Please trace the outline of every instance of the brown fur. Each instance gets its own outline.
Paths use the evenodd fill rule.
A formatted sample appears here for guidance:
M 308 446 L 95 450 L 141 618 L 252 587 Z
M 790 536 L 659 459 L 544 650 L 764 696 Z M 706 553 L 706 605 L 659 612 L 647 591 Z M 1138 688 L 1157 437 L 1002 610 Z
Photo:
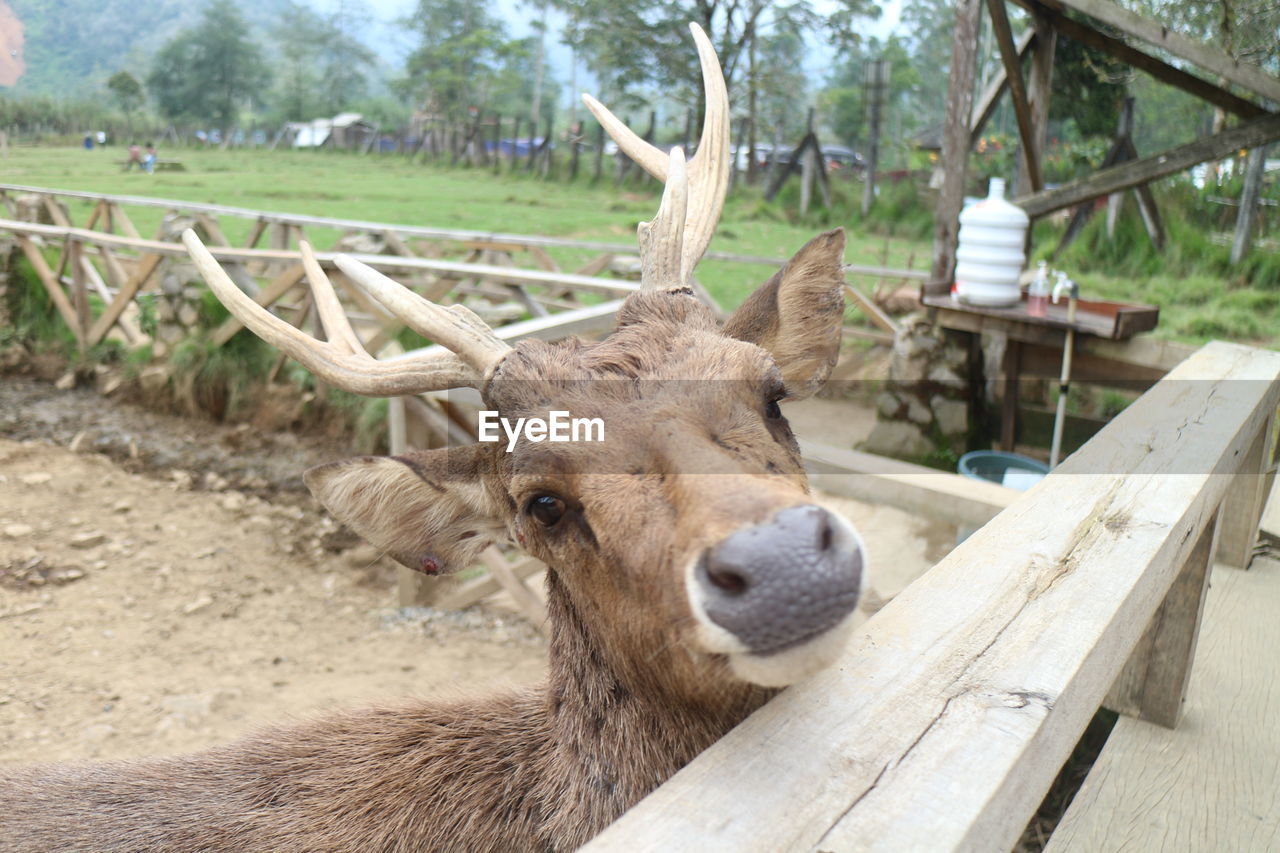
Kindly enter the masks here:
M 617 331 L 601 344 L 521 342 L 485 390 L 486 401 L 508 418 L 566 408 L 576 416 L 604 416 L 607 426 L 605 443 L 491 445 L 331 464 L 309 474 L 308 483 L 333 513 L 408 565 L 456 568 L 493 540 L 510 537 L 547 563 L 551 638 L 549 683 L 538 689 L 476 701 L 377 707 L 259 733 L 228 746 L 176 758 L 34 768 L 0 773 L 0 851 L 273 851 L 442 851 L 569 850 L 583 844 L 776 692 L 735 678 L 724 657 L 700 646 L 683 574 L 691 559 L 744 524 L 763 521 L 782 508 L 808 502 L 797 445 L 784 421 L 764 416 L 785 379 L 795 396 L 806 394 L 835 358 L 828 340 L 838 338 L 841 232 L 812 241 L 732 318 L 722 334 L 706 307 L 682 293 L 637 293 L 623 306 Z M 570 512 L 548 530 L 524 512 L 531 497 L 551 491 L 563 498 Z

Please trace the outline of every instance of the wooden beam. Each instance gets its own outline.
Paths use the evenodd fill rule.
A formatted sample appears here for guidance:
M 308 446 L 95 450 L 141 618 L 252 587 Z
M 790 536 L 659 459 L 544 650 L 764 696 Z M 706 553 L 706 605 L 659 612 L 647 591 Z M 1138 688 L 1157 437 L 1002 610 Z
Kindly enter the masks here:
M 1003 63 L 993 74 L 991 78 L 983 87 L 981 95 L 976 99 L 970 122 L 970 148 L 974 147 L 998 105 L 1000 97 L 1004 94 L 1008 84 L 1005 69 Z M 1024 60 L 1029 51 L 1035 43 L 1035 31 L 1028 28 L 1019 38 L 1017 44 L 1017 54 L 1020 62 Z
M 1266 146 L 1250 150 L 1246 169 L 1239 209 L 1231 247 L 1230 262 L 1233 266 L 1239 264 L 1251 249 L 1258 202 L 1264 177 Z
M 119 205 L 113 202 L 111 205 L 111 213 L 113 218 L 113 222 L 117 222 L 120 226 L 125 235 L 134 239 L 141 239 L 141 236 L 131 220 Z
M 870 298 L 853 285 L 846 283 L 845 288 L 847 293 L 854 301 L 865 316 L 875 325 L 891 335 L 896 335 L 899 329 L 898 324 L 887 314 Z
M 834 666 L 784 691 L 717 742 L 588 844 L 582 853 L 666 851 L 819 850 L 1011 850 L 1194 548 L 1230 485 L 1217 471 L 1239 455 L 1280 400 L 1280 354 L 1218 342 L 1207 345 L 1033 489 L 899 594 L 858 631 Z
M 1169 53 L 1189 61 L 1206 71 L 1272 101 L 1280 101 L 1280 79 L 1270 75 L 1257 66 L 1238 59 L 1218 48 L 1188 37 L 1170 28 L 1164 23 L 1146 18 L 1128 10 L 1109 0 L 1038 0 L 1043 4 L 1058 11 L 1074 9 Z
M 1111 55 L 1123 62 L 1147 73 L 1157 80 L 1176 87 L 1242 118 L 1253 118 L 1267 114 L 1268 110 L 1212 82 L 1187 72 L 1136 48 L 1123 41 L 1066 16 L 1036 0 L 1011 0 L 1032 13 L 1046 15 L 1056 30 L 1068 38 Z
M 289 267 L 276 276 L 269 285 L 258 294 L 255 300 L 261 306 L 268 307 L 303 280 L 305 272 L 301 263 Z M 212 334 L 211 341 L 216 346 L 221 347 L 243 328 L 243 324 L 235 317 L 230 317 Z
M 1257 147 L 1280 138 L 1280 115 L 1267 115 L 1207 137 L 1137 160 L 1127 162 L 1099 171 L 1060 187 L 1021 197 L 1013 201 L 1034 219 L 1057 210 L 1076 205 L 1115 192 L 1122 191 L 1189 168 L 1200 163 L 1225 156 L 1235 151 Z
M 973 111 L 974 86 L 977 50 L 982 0 L 957 0 L 956 14 L 942 145 L 941 160 L 946 165 L 935 211 L 933 250 L 929 281 L 950 281 L 954 271 L 958 222 L 967 183 L 970 142 L 969 121 Z
M 1265 472 L 1272 458 L 1273 420 L 1269 418 L 1253 438 L 1230 479 L 1232 486 L 1222 511 L 1220 538 L 1215 556 L 1218 562 L 1244 570 L 1249 567 L 1254 555 L 1254 547 L 1258 538 L 1258 527 L 1267 497 L 1270 479 Z
M 445 593 L 436 604 L 437 609 L 447 610 L 461 609 L 474 605 L 502 589 L 496 577 L 491 572 L 467 582 L 453 590 Z M 511 574 L 521 580 L 546 569 L 545 564 L 533 557 L 527 557 L 510 565 Z
M 1104 704 L 1112 710 L 1170 728 L 1176 727 L 1181 715 L 1191 672 L 1216 541 L 1220 513 L 1216 511 L 1213 518 L 1200 533 L 1194 549 L 1180 568 L 1172 586 L 1109 692 Z
M 481 553 L 480 561 L 494 577 L 503 590 L 510 595 L 516 606 L 534 626 L 544 633 L 549 633 L 550 629 L 546 608 L 542 601 L 528 589 L 520 578 L 515 575 L 512 566 L 495 546 L 491 546 Z
M 1029 32 L 1034 33 L 1036 46 L 1032 54 L 1029 75 L 1028 96 L 1031 107 L 1031 115 L 1037 164 L 1043 161 L 1051 104 L 1053 71 L 1057 46 L 1057 32 L 1046 15 L 1033 13 Z M 1017 188 L 1028 187 L 1029 178 L 1024 169 L 1019 170 Z M 1028 242 L 1032 238 L 1028 232 Z
M 986 0 L 993 31 L 1002 61 L 1022 144 L 1023 160 L 1033 191 L 1038 191 L 1043 187 L 1038 160 L 1039 145 L 1036 141 L 1035 129 L 1021 69 L 1020 56 L 1014 42 L 1004 0 Z
M 58 279 L 50 268 L 42 253 L 29 238 L 19 235 L 19 244 L 58 311 L 79 342 L 83 344 L 84 336 L 75 310 L 62 287 Z
M 92 346 L 100 341 L 121 316 L 136 295 L 155 270 L 162 257 L 157 254 L 149 254 L 141 259 L 134 273 L 120 288 L 116 295 L 90 329 L 86 337 L 86 346 Z

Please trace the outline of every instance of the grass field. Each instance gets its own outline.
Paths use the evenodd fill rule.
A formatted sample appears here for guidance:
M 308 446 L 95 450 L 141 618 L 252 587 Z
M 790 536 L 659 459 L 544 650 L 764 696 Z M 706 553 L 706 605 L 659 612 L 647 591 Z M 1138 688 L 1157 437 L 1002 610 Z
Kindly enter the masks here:
M 361 157 L 340 152 L 163 150 L 160 155 L 182 160 L 187 172 L 122 173 L 123 148 L 87 151 L 77 147 L 12 149 L 10 158 L 0 161 L 0 180 L 43 187 L 152 196 L 267 210 L 406 224 L 544 235 L 633 243 L 636 222 L 652 217 L 658 202 L 656 185 L 618 189 L 610 179 L 593 186 L 585 177 L 575 184 L 538 180 L 523 174 L 495 176 L 486 170 L 423 166 L 398 155 Z M 1160 305 L 1162 317 L 1153 335 L 1197 344 L 1216 337 L 1273 347 L 1280 345 L 1280 288 L 1269 273 L 1224 275 L 1204 271 L 1196 253 L 1219 251 L 1205 246 L 1195 226 L 1171 216 L 1170 245 L 1160 254 L 1149 249 L 1136 219 L 1121 230 L 1128 237 L 1099 249 L 1080 240 L 1060 265 L 1080 281 L 1084 295 Z M 763 205 L 756 190 L 731 195 L 711 248 L 727 252 L 787 257 L 824 226 L 811 211 L 809 223 L 791 223 L 782 204 Z M 926 269 L 930 254 L 928 239 L 882 236 L 845 221 L 849 230 L 846 262 Z M 707 261 L 699 267 L 699 278 L 724 305 L 732 307 L 771 273 L 762 266 Z M 129 212 L 144 233 L 152 231 L 163 211 L 139 208 Z M 1037 229 L 1037 249 L 1042 253 L 1055 245 L 1062 228 L 1046 224 Z M 243 241 L 252 222 L 225 219 L 221 224 L 231 241 Z M 569 270 L 589 258 L 589 253 L 561 249 L 550 253 Z M 327 246 L 338 234 L 311 228 L 312 239 Z M 73 221 L 84 223 L 90 205 L 72 205 Z
M 379 222 L 507 232 L 634 243 L 636 222 L 653 217 L 658 202 L 657 187 L 617 189 L 609 179 L 594 187 L 584 178 L 572 186 L 519 174 L 496 176 L 485 170 L 416 165 L 399 156 L 357 156 L 338 152 L 161 150 L 161 156 L 182 160 L 186 172 L 120 172 L 123 149 L 17 148 L 0 166 L 3 182 L 51 188 L 160 197 L 292 213 L 363 219 Z M 711 248 L 734 253 L 787 257 L 818 231 L 814 225 L 794 225 L 762 214 L 755 197 L 731 198 Z M 921 268 L 929 262 L 928 242 L 850 233 L 847 262 Z M 725 305 L 735 305 L 771 273 L 759 265 L 708 262 L 699 268 L 700 279 Z M 157 209 L 136 208 L 128 212 L 144 235 L 153 230 L 163 212 Z M 231 241 L 246 239 L 252 221 L 228 219 L 219 222 Z M 568 249 L 551 252 L 567 268 L 589 256 Z M 92 205 L 72 205 L 73 222 L 84 223 Z M 309 229 L 318 245 L 327 245 L 338 233 Z

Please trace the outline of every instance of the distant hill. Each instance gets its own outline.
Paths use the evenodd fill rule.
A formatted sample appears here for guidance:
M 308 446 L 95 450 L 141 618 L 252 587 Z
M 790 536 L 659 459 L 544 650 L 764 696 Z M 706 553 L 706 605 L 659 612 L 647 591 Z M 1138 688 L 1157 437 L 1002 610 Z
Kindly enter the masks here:
M 6 0 L 21 27 L 24 41 L 20 54 L 26 69 L 11 87 L 5 87 L 0 77 L 0 92 L 61 95 L 87 95 L 99 90 L 107 77 L 119 69 L 128 70 L 140 79 L 145 78 L 153 54 L 179 31 L 193 25 L 199 17 L 199 4 L 186 0 Z M 247 18 L 261 39 L 287 0 L 237 0 Z M 0 7 L 0 40 L 7 52 L 16 49 L 4 32 L 6 18 Z M 9 58 L 10 65 L 22 65 Z

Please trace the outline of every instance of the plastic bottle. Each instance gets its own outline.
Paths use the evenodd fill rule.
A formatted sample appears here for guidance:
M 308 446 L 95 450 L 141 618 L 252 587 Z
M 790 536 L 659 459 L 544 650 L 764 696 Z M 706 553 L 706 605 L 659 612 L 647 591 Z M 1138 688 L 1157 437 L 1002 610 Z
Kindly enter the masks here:
M 993 177 L 987 198 L 972 204 L 961 213 L 957 247 L 956 286 L 959 299 L 970 304 L 994 307 L 1005 307 L 1019 304 L 1022 298 L 1019 280 L 1025 260 L 1024 246 L 1029 217 L 1024 211 L 1004 199 L 1005 181 Z
M 1038 265 L 1037 273 L 1028 288 L 1028 301 L 1027 310 L 1029 315 L 1035 317 L 1045 317 L 1047 313 L 1047 307 L 1050 287 L 1047 266 L 1047 262 L 1041 261 Z

